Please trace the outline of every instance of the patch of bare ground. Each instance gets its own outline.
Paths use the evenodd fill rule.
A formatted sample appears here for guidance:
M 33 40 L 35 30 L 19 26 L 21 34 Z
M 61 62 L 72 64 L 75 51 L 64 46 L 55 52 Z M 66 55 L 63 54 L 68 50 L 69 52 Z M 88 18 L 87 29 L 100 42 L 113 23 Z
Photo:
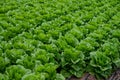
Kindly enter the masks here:
M 97 80 L 94 75 L 92 75 L 88 73 L 84 74 L 83 77 L 79 78 L 78 78 L 74 76 L 72 76 L 69 78 L 65 80 Z M 120 80 L 120 69 L 116 71 L 106 80 Z

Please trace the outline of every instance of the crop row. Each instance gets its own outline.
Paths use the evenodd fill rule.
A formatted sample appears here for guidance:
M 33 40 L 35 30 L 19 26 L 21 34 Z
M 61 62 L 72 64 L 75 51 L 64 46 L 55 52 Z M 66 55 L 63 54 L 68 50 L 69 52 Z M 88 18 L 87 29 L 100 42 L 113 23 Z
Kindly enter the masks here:
M 0 80 L 58 80 L 64 80 L 68 77 L 72 75 L 79 77 L 81 77 L 84 73 L 89 72 L 94 75 L 95 75 L 98 80 L 102 78 L 106 79 L 113 71 L 115 69 L 120 67 L 120 49 L 119 51 L 120 45 L 120 18 L 119 20 L 120 14 L 120 5 L 119 0 L 113 0 L 115 1 L 107 0 L 68 0 L 38 0 L 33 1 L 27 0 L 15 0 L 11 1 L 7 0 L 5 1 L 0 1 L 0 46 Z

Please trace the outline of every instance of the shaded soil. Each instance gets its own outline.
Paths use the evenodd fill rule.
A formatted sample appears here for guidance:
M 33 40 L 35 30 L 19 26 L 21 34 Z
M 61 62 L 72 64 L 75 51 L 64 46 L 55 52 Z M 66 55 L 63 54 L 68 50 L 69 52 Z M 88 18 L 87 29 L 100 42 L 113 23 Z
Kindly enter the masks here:
M 68 79 L 65 80 L 96 80 L 96 78 L 92 75 L 88 74 L 90 73 L 85 73 L 87 74 L 84 74 L 82 78 L 78 78 L 74 76 L 72 76 Z
M 65 80 L 98 80 L 95 78 L 96 77 L 88 73 L 87 73 L 85 74 L 84 74 L 82 78 L 78 78 L 74 76 L 72 76 L 69 78 Z M 106 80 L 120 80 L 120 69 L 116 71 Z
M 108 80 L 120 80 L 120 68 L 119 70 L 115 71 Z

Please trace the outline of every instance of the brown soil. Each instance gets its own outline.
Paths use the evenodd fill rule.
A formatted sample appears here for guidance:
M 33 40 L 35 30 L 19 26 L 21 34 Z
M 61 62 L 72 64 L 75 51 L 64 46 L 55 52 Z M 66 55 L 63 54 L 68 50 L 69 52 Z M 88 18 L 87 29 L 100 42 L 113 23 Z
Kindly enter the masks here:
M 95 76 L 88 74 L 90 73 L 85 73 L 82 78 L 77 78 L 74 76 L 72 76 L 68 79 L 65 80 L 97 80 L 95 77 Z M 118 70 L 114 72 L 107 80 L 120 80 L 120 70 Z
M 118 70 L 114 72 L 108 80 L 120 80 L 120 70 Z
M 71 76 L 69 79 L 66 80 L 96 80 L 96 78 L 92 75 L 88 74 L 90 73 L 85 73 L 82 78 L 76 78 L 75 76 Z

